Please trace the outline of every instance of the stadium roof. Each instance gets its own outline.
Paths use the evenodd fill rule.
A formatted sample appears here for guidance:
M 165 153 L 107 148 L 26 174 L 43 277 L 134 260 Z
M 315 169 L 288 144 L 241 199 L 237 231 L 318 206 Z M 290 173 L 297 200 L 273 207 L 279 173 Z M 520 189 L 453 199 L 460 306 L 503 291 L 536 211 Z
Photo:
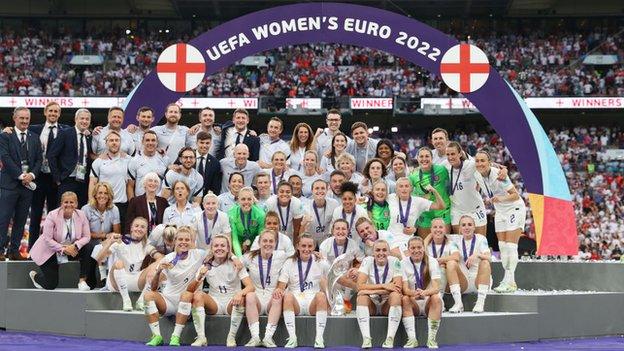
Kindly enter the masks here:
M 240 0 L 236 1 L 228 0 L 112 0 L 102 1 L 80 0 L 27 0 L 18 2 L 12 1 L 0 1 L 0 16 L 29 17 L 146 17 L 189 19 L 193 18 L 223 21 L 238 17 L 244 14 L 275 6 L 302 2 L 287 0 Z M 418 18 L 437 17 L 506 16 L 624 16 L 624 3 L 620 0 L 596 0 L 592 1 L 578 0 L 360 0 L 358 1 L 341 1 L 377 7 Z

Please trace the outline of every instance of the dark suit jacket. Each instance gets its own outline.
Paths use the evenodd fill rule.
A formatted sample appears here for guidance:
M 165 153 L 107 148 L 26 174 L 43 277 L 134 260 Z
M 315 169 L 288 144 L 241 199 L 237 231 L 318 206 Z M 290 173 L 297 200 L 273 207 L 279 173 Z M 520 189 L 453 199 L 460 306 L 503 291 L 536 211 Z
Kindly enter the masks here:
M 217 158 L 207 153 L 207 159 L 203 162 L 205 162 L 204 179 L 203 191 L 202 196 L 208 194 L 208 191 L 212 191 L 214 194 L 219 195 L 221 188 L 222 172 L 220 163 Z M 198 156 L 197 161 L 198 166 L 200 161 Z
M 259 157 L 260 147 L 260 140 L 258 136 L 253 136 L 249 133 L 249 129 L 247 129 L 247 133 L 243 139 L 243 143 L 247 145 L 249 149 L 249 161 L 258 161 Z M 228 120 L 222 127 L 221 139 L 217 148 L 217 159 L 223 159 L 225 156 L 225 149 L 228 147 L 233 148 L 235 145 L 225 145 L 227 133 L 228 133 L 229 129 L 234 128 L 233 122 Z
M 36 124 L 28 126 L 28 130 L 40 136 L 42 132 L 45 125 L 46 124 Z M 71 128 L 73 128 L 65 124 L 57 123 L 57 129 L 58 127 L 57 134 L 57 139 L 58 137 L 60 132 L 63 130 Z M 46 156 L 49 155 L 49 150 L 46 150 Z M 53 145 L 56 141 L 56 138 L 53 143 Z
M 126 222 L 125 228 L 129 230 L 131 226 L 132 221 L 137 217 L 142 217 L 149 220 L 149 209 L 147 204 L 146 195 L 137 196 L 131 199 L 128 204 Z M 157 219 L 156 224 L 161 224 L 163 220 L 163 215 L 165 210 L 169 205 L 167 199 L 157 196 L 156 197 L 157 215 Z
M 76 129 L 72 127 L 60 130 L 55 141 L 52 144 L 49 150 L 47 150 L 47 155 L 50 167 L 51 173 L 55 182 L 59 183 L 68 178 L 75 168 L 78 161 L 78 145 Z M 89 134 L 86 138 L 87 149 L 86 147 L 87 177 L 90 173 L 90 168 L 93 160 L 89 156 L 92 152 L 92 144 L 91 137 Z
M 2 163 L 2 167 L 0 171 L 0 188 L 10 189 L 14 189 L 22 185 L 21 180 L 18 179 L 22 173 L 21 162 L 21 151 L 20 142 L 17 134 L 13 131 L 12 133 L 4 133 L 0 134 L 0 159 Z M 38 135 L 28 130 L 26 136 L 27 140 L 28 154 L 29 172 L 34 174 L 36 178 L 39 175 L 42 163 L 42 153 L 40 140 Z

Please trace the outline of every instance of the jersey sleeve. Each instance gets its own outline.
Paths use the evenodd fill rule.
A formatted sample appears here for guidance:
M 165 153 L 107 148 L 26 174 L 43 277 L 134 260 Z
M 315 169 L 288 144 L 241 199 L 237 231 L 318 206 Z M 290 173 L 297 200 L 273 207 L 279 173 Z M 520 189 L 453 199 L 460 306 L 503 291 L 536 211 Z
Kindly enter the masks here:
M 366 275 L 368 276 L 371 266 L 371 262 L 373 261 L 373 257 L 366 257 L 360 266 L 359 271 L 358 269 L 359 273 L 367 274 Z
M 93 177 L 98 178 L 99 178 L 100 172 L 101 162 L 103 162 L 99 158 L 94 161 L 93 160 L 91 171 Z
M 490 252 L 489 245 L 488 247 L 488 242 L 486 238 L 481 236 L 481 238 L 477 237 L 480 239 L 479 242 L 479 252 L 482 253 Z M 480 235 L 478 234 L 473 234 L 478 236 Z
M 113 205 L 112 212 L 112 221 L 113 225 L 120 224 L 120 213 L 118 207 L 115 205 Z
M 427 199 L 420 197 L 414 197 L 414 199 L 416 203 L 416 208 L 418 212 L 418 213 L 422 214 L 424 212 L 429 211 L 433 202 Z
M 249 277 L 249 273 L 248 273 L 247 269 L 243 268 L 238 273 L 238 278 L 242 281 L 244 279 Z
M 392 264 L 391 268 L 393 271 L 393 278 L 400 277 L 402 277 L 401 261 L 399 259 L 392 257 L 395 259 L 391 260 L 389 258 L 388 264 Z
M 438 261 L 435 259 L 429 259 L 428 262 L 428 267 L 431 279 L 440 279 L 441 277 L 441 273 Z
M 292 199 L 294 205 L 295 205 L 293 209 L 293 219 L 299 219 L 303 218 L 304 213 L 304 209 L 303 204 L 299 199 L 293 198 Z
M 289 273 L 291 269 L 293 260 L 291 259 L 290 259 L 286 261 L 281 269 L 280 274 L 278 280 L 280 282 L 288 284 L 289 280 Z

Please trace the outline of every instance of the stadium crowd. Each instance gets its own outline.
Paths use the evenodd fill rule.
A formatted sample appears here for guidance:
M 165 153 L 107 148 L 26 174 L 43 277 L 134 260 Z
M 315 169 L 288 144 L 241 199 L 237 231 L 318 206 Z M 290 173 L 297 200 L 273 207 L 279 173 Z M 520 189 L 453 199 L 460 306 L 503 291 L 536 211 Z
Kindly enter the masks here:
M 91 33 L 80 36 L 27 29 L 21 31 L 5 30 L 0 33 L 0 95 L 109 96 L 125 96 L 154 68 L 159 54 L 165 47 L 179 41 L 187 41 L 202 31 L 164 37 L 157 32 L 125 34 L 121 29 L 115 33 Z M 455 96 L 439 78 L 404 60 L 374 49 L 334 44 L 307 44 L 280 48 L 257 54 L 268 58 L 269 65 L 251 66 L 232 66 L 209 77 L 191 93 L 196 96 L 221 97 L 319 97 L 324 98 L 346 96 L 387 97 L 397 96 L 406 98 Z M 528 28 L 522 30 L 474 31 L 471 36 L 457 32 L 457 37 L 477 45 L 483 49 L 499 72 L 525 97 L 556 96 L 624 96 L 623 40 L 618 27 L 601 27 L 572 31 L 550 26 L 542 29 Z M 581 61 L 590 54 L 617 55 L 620 63 L 606 66 L 583 65 Z M 75 55 L 101 55 L 105 61 L 103 65 L 78 66 L 68 64 Z

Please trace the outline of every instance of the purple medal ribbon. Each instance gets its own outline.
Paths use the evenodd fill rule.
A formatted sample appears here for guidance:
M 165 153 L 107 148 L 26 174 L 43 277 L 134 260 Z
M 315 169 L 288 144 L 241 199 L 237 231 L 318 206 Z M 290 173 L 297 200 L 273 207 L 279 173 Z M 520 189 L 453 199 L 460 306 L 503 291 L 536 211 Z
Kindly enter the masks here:
M 335 257 L 336 259 L 339 255 L 338 251 L 338 247 L 335 238 L 333 242 L 333 248 Z M 348 240 L 346 240 L 344 245 L 342 254 L 346 253 L 346 252 L 348 245 Z
M 142 239 L 134 239 L 130 236 L 126 235 L 123 235 L 121 239 L 124 244 L 131 244 L 129 243 L 133 242 L 137 243 L 142 241 Z
M 268 259 L 267 268 L 267 276 L 265 281 L 265 279 L 263 269 L 262 259 L 261 254 L 258 254 L 258 260 L 259 272 L 261 284 L 263 289 L 265 289 L 265 284 L 270 284 L 270 274 L 272 262 L 272 256 Z
M 462 244 L 464 259 L 465 262 L 470 255 L 471 257 L 474 252 L 476 241 L 476 236 L 473 235 L 471 242 L 469 256 L 467 253 L 465 241 L 462 237 Z
M 318 234 L 320 228 L 320 232 L 324 232 L 325 231 L 325 227 L 326 226 L 322 225 L 321 218 L 318 212 L 318 208 L 315 203 L 314 200 L 312 205 L 318 225 L 317 228 L 317 232 Z M 327 205 L 326 203 L 324 208 L 323 206 L 324 211 L 323 220 L 325 217 L 325 212 Z
M 379 271 L 376 263 L 374 262 L 373 261 L 375 276 L 376 284 L 385 284 L 386 280 L 388 275 L 390 262 L 389 263 L 389 259 L 386 263 L 384 270 L 382 279 L 383 279 L 381 283 L 380 282 L 379 275 Z
M 289 201 L 286 211 L 286 216 L 284 220 L 284 216 L 282 215 L 281 206 L 278 201 L 277 206 L 277 207 L 279 214 L 282 231 L 284 232 L 287 230 L 289 214 L 290 210 L 291 201 Z
M 410 261 L 412 264 L 414 269 L 415 285 L 415 289 L 424 289 L 424 274 L 423 272 L 425 267 L 425 263 L 424 260 L 421 260 L 420 267 L 420 274 L 417 269 L 415 264 L 411 257 L 410 256 Z
M 277 185 L 279 182 L 276 183 L 276 176 L 274 171 L 273 168 L 271 172 L 272 174 L 272 178 L 271 176 L 273 188 L 273 192 L 276 196 L 277 192 Z M 284 176 L 284 171 L 282 171 L 282 173 L 280 177 L 279 176 L 279 181 L 282 181 Z
M 181 254 L 176 254 L 175 258 L 171 261 L 171 264 L 175 266 L 178 262 L 179 260 L 183 260 L 187 258 L 188 256 L 188 250 L 187 252 L 179 253 Z
M 432 244 L 432 250 L 433 256 L 434 258 L 438 258 L 438 254 L 436 251 L 436 247 L 435 242 L 432 241 L 431 246 Z M 441 246 L 440 253 L 440 257 L 443 255 L 445 247 L 446 241 L 446 237 L 445 237 Z
M 351 237 L 351 233 L 356 213 L 356 209 L 354 208 L 352 213 L 351 214 L 351 218 L 349 222 L 349 232 L 348 237 Z M 342 213 L 342 217 L 345 221 L 347 216 L 343 208 Z
M 403 212 L 402 202 L 399 198 L 398 200 L 399 204 L 399 208 L 400 222 L 404 225 L 402 226 L 407 227 L 407 224 L 410 211 L 412 203 L 412 199 L 411 194 L 407 203 L 405 214 Z
M 454 175 L 453 167 L 451 167 L 450 178 L 451 188 L 449 192 L 451 196 L 452 195 L 453 195 L 455 190 L 456 190 L 460 177 L 460 176 L 463 166 L 464 161 L 461 161 L 460 166 L 458 172 L 457 178 L 454 184 L 453 183 L 453 173 Z
M 208 231 L 207 216 L 205 212 L 203 215 L 204 232 L 205 240 L 206 244 L 209 245 L 211 240 L 211 234 L 212 230 L 213 230 L 218 218 L 218 211 L 217 211 L 213 220 L 212 227 Z
M 245 219 L 243 210 L 240 207 L 240 211 L 241 221 L 243 225 L 243 234 L 245 238 L 249 238 L 251 235 L 250 229 L 251 225 L 251 222 L 252 212 L 250 209 L 249 215 L 247 219 L 247 226 L 245 226 Z
M 300 292 L 304 292 L 307 278 L 311 268 L 313 259 L 312 257 L 309 257 L 305 274 L 305 276 L 303 275 L 302 262 L 300 258 L 299 257 L 297 261 L 298 265 L 299 280 Z

